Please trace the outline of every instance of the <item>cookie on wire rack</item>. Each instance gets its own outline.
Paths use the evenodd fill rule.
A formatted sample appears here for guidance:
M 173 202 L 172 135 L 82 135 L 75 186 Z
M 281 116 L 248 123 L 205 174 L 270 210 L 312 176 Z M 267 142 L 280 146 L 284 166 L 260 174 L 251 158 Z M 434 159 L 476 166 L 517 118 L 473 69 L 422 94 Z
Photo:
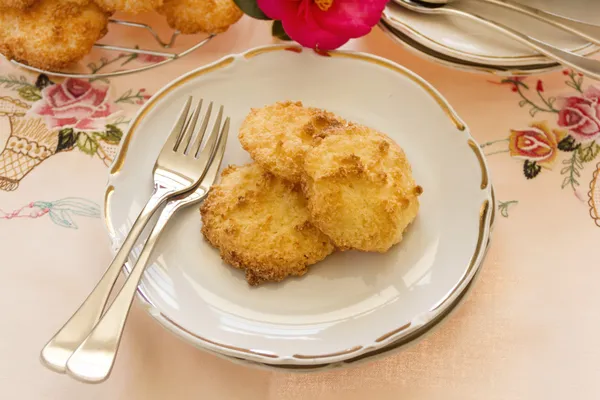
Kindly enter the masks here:
M 24 10 L 30 7 L 38 1 L 39 0 L 0 0 L 0 12 L 4 12 L 3 10 L 7 9 L 11 9 Z
M 242 17 L 243 13 L 232 0 L 164 0 L 162 6 L 157 8 L 158 12 L 166 17 L 169 25 L 173 28 L 185 34 L 206 33 L 220 33 L 225 31 Z
M 49 70 L 58 70 L 80 60 L 90 52 L 95 42 L 106 33 L 109 14 L 104 11 L 96 4 L 89 0 L 42 0 L 25 10 L 5 9 L 0 12 L 0 52 L 9 59 L 14 59 L 34 67 Z
M 126 12 L 130 13 L 135 14 L 152 11 L 161 6 L 163 2 L 162 0 L 94 0 L 102 9 L 108 12 Z

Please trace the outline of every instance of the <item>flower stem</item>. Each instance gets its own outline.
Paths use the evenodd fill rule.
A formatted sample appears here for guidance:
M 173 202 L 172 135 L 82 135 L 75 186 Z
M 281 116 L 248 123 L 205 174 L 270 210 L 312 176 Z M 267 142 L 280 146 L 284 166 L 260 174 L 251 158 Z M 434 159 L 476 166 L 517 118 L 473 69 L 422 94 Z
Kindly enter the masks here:
M 550 100 L 545 99 L 540 91 L 537 91 L 538 94 L 543 103 L 547 106 L 550 112 L 559 113 L 559 110 L 555 109 L 549 101 Z
M 521 98 L 524 103 L 523 105 L 525 104 L 529 104 L 533 109 L 537 111 L 558 113 L 558 110 L 556 110 L 552 108 L 546 109 L 539 106 L 532 101 L 532 100 L 528 99 L 522 91 L 520 85 L 516 85 L 517 91 Z M 546 101 L 543 103 L 547 105 Z
M 567 86 L 571 87 L 578 91 L 578 92 L 583 93 L 582 86 L 583 81 L 583 77 L 579 77 L 577 80 L 575 71 L 571 70 L 570 70 L 568 75 L 570 80 L 565 82 Z
M 568 174 L 564 179 L 561 187 L 563 190 L 566 186 L 570 186 L 575 192 L 579 184 L 577 177 L 581 176 L 580 170 L 583 166 L 578 159 L 579 153 L 578 151 L 573 151 L 570 159 L 562 161 L 566 165 L 561 171 L 561 175 Z
M 506 153 L 507 153 L 511 150 L 505 149 L 507 150 L 500 150 L 486 154 L 484 155 L 489 156 L 497 154 Z
M 518 201 L 516 200 L 512 200 L 504 202 L 500 201 L 499 200 L 498 209 L 503 217 L 508 218 L 509 214 L 508 213 L 508 209 L 510 205 L 514 204 L 518 204 Z
M 0 86 L 4 86 L 6 88 L 13 88 L 14 91 L 19 88 L 24 87 L 36 88 L 36 86 L 27 81 L 24 76 L 19 79 L 15 76 L 9 75 L 8 77 L 4 76 L 0 76 Z
M 116 101 L 115 99 L 115 103 L 124 103 L 135 104 L 133 103 L 141 104 L 149 97 L 148 95 L 144 95 L 143 90 L 143 89 L 138 90 L 134 95 L 133 91 L 130 89 L 123 93 Z
M 507 142 L 511 139 L 507 138 L 503 138 L 505 139 L 500 139 L 492 141 L 489 141 L 484 143 L 480 145 L 480 148 L 483 148 L 492 145 L 496 143 L 505 142 Z
M 109 60 L 105 58 L 101 58 L 99 64 L 97 65 L 93 63 L 88 64 L 88 68 L 90 69 L 92 74 L 96 74 L 97 73 L 104 68 L 116 62 L 125 58 L 131 58 L 131 55 L 127 54 L 120 54 L 114 58 L 110 60 Z M 92 82 L 99 79 L 103 79 L 101 78 L 90 78 L 89 81 Z

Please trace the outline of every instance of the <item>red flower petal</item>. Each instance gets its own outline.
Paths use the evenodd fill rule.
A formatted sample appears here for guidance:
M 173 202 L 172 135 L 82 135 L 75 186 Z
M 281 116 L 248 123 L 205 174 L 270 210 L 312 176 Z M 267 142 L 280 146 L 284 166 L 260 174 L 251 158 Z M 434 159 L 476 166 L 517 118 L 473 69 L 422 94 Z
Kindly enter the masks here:
M 298 17 L 297 12 L 302 0 L 257 0 L 257 4 L 259 7 L 269 18 L 277 20 L 285 20 L 283 19 Z M 289 36 L 289 32 L 285 31 L 287 32 Z
M 42 100 L 34 104 L 30 110 L 29 113 L 33 115 L 50 116 L 54 115 L 53 110 L 53 108 Z
M 49 129 L 58 128 L 73 127 L 74 125 L 78 123 L 77 118 L 60 118 L 46 117 L 46 121 L 45 119 L 47 125 Z
M 600 88 L 599 88 L 595 86 L 590 86 L 584 93 L 584 97 L 591 100 L 596 101 L 600 101 Z
M 95 108 L 91 106 L 82 104 L 76 104 L 78 105 L 73 105 L 69 107 L 58 108 L 52 109 L 52 115 L 58 118 L 74 117 L 80 119 L 90 116 L 94 112 Z
M 560 98 L 558 104 L 560 108 L 563 108 L 574 107 L 580 104 L 591 104 L 591 101 L 585 98 L 577 96 L 571 96 L 564 98 Z
M 79 121 L 78 121 L 74 128 L 84 131 L 96 131 L 103 130 L 104 128 L 104 120 L 100 119 L 96 120 L 89 118 L 85 118 Z
M 335 34 L 353 38 L 361 37 L 369 33 L 373 26 L 377 24 L 388 0 L 334 0 L 332 6 L 326 11 L 320 10 L 313 2 L 311 11 L 316 23 L 322 28 Z
M 42 98 L 46 100 L 52 107 L 59 107 L 72 101 L 72 98 L 61 84 L 56 84 L 47 87 L 43 89 L 42 94 Z
M 282 22 L 285 32 L 294 40 L 305 47 L 314 48 L 318 48 L 321 50 L 330 50 L 335 49 L 346 43 L 350 38 L 345 36 L 337 35 L 321 28 L 314 20 L 311 14 L 307 14 L 305 19 L 301 18 L 294 18 L 284 19 Z
M 580 112 L 570 109 L 563 109 L 559 111 L 558 118 L 558 125 L 562 127 L 567 127 L 569 128 L 578 125 L 582 121 L 583 116 Z
M 87 92 L 92 86 L 88 81 L 80 79 L 74 78 L 67 78 L 62 84 L 73 97 L 77 98 L 81 96 Z
M 537 83 L 536 87 L 536 91 L 541 92 L 543 92 L 544 91 L 543 84 L 541 80 L 538 80 Z
M 92 113 L 90 117 L 93 118 L 105 118 L 111 115 L 116 112 L 116 108 L 112 105 L 109 103 L 107 103 L 99 107 Z

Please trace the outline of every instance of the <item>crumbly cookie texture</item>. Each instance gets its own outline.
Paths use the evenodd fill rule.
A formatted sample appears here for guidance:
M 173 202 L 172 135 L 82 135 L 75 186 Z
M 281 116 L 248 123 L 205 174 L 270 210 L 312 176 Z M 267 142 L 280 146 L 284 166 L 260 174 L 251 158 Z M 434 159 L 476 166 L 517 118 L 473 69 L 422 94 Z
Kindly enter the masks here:
M 303 163 L 306 152 L 320 140 L 327 129 L 345 124 L 344 120 L 332 113 L 316 108 L 304 107 L 301 102 L 284 101 L 273 104 L 260 108 L 252 109 L 240 128 L 239 139 L 244 149 L 249 152 L 252 158 L 264 168 L 276 175 L 292 182 L 300 182 L 304 173 Z
M 162 6 L 163 2 L 162 0 L 94 0 L 102 9 L 108 12 L 126 12 L 130 13 L 135 14 L 152 11 Z
M 38 1 L 39 0 L 0 0 L 0 10 L 9 9 L 25 10 L 26 9 L 30 7 Z
M 310 220 L 306 200 L 298 186 L 275 176 L 254 163 L 243 166 L 230 166 L 223 171 L 220 183 L 212 187 L 200 210 L 203 224 L 202 232 L 209 243 L 220 250 L 222 259 L 236 268 L 245 269 L 246 279 L 250 285 L 257 285 L 268 281 L 278 282 L 289 276 L 303 276 L 307 271 L 309 266 L 323 259 L 333 251 L 334 247 L 329 238 L 316 228 Z
M 402 240 L 403 232 L 415 218 L 419 209 L 418 197 L 422 192 L 422 188 L 416 184 L 412 176 L 411 167 L 402 149 L 388 137 L 367 127 L 353 124 L 329 130 L 327 136 L 306 153 L 304 168 L 306 173 L 303 183 L 303 189 L 308 199 L 308 205 L 313 223 L 334 242 L 337 247 L 343 250 L 352 249 L 363 251 L 385 252 Z
M 53 70 L 64 68 L 81 59 L 90 52 L 95 42 L 105 34 L 109 15 L 96 4 L 87 0 L 42 0 L 25 10 L 7 9 L 0 11 L 0 52 L 8 58 L 17 60 L 39 68 Z
M 162 6 L 158 7 L 157 11 L 166 16 L 168 24 L 173 28 L 178 30 L 185 34 L 192 34 L 201 32 L 208 33 L 220 33 L 225 31 L 242 17 L 243 13 L 232 0 L 164 0 Z

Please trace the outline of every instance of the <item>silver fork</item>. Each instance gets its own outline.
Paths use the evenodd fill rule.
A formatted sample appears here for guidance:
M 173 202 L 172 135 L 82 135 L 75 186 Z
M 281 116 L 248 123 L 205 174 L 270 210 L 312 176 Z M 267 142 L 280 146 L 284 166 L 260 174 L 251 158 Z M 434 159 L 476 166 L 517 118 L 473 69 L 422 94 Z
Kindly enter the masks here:
M 192 144 L 191 141 L 200 113 L 202 102 L 201 100 L 186 124 L 192 100 L 191 96 L 186 102 L 181 113 L 163 147 L 158 157 L 153 170 L 154 182 L 153 194 L 138 216 L 125 240 L 108 268 L 94 289 L 72 316 L 44 347 L 41 352 L 42 362 L 51 369 L 62 373 L 66 372 L 67 360 L 86 338 L 103 314 L 109 296 L 120 273 L 122 267 L 141 233 L 156 210 L 172 198 L 195 190 L 205 174 L 210 160 L 213 155 L 223 111 L 221 106 L 213 132 L 202 152 L 200 149 L 212 108 L 212 102 L 205 114 L 198 135 Z
M 595 79 L 600 79 L 600 61 L 575 54 L 571 52 L 560 49 L 523 33 L 505 25 L 464 9 L 460 2 L 443 4 L 434 4 L 429 0 L 395 0 L 396 4 L 410 10 L 426 14 L 439 14 L 456 15 L 464 17 L 494 29 L 510 37 L 531 48 L 553 60 Z M 395 19 L 388 13 L 386 17 L 393 21 Z
M 219 137 L 216 151 L 211 161 L 210 166 L 199 187 L 192 193 L 169 202 L 162 211 L 126 281 L 121 290 L 109 308 L 90 334 L 81 344 L 69 359 L 67 363 L 67 372 L 72 376 L 84 382 L 97 383 L 106 380 L 110 374 L 114 363 L 128 314 L 140 280 L 157 241 L 172 215 L 183 208 L 198 203 L 204 199 L 217 176 L 224 154 L 229 127 L 229 118 L 227 118 Z M 209 140 L 213 139 L 217 135 L 213 134 Z

